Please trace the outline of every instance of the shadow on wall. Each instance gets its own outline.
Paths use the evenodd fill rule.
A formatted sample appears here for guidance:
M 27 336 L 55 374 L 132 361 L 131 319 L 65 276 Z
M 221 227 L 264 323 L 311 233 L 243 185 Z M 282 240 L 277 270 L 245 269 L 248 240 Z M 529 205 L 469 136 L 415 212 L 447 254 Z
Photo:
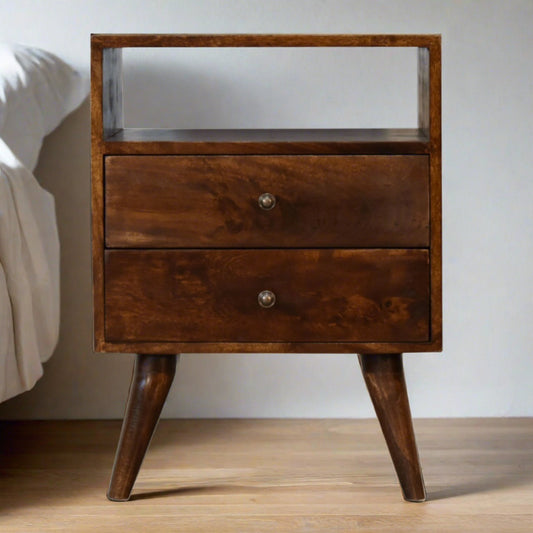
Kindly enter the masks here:
M 264 100 L 240 79 L 239 83 L 227 76 L 215 78 L 213 72 L 194 71 L 189 68 L 178 65 L 165 71 L 162 66 L 145 64 L 124 70 L 124 110 L 126 127 L 167 128 L 195 129 L 253 127 L 254 122 L 262 123 L 269 119 Z
M 375 49 L 363 50 L 355 48 L 315 49 L 250 49 L 125 49 L 124 54 L 125 114 L 127 127 L 194 128 L 273 128 L 415 127 L 417 120 L 417 57 L 415 49 Z M 353 74 L 364 71 L 364 76 Z

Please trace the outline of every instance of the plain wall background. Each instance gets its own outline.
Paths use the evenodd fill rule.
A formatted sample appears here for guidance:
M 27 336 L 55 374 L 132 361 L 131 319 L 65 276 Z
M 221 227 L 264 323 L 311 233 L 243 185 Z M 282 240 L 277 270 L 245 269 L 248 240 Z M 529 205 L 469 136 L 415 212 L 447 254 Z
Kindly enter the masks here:
M 0 0 L 0 40 L 21 42 L 51 50 L 88 74 L 90 33 L 442 33 L 443 42 L 444 353 L 404 357 L 413 416 L 472 416 L 533 415 L 533 329 L 531 322 L 533 303 L 533 32 L 533 4 L 530 0 L 384 1 L 368 0 L 252 1 L 230 0 L 151 1 L 131 0 Z M 33 390 L 0 405 L 1 418 L 121 418 L 133 360 L 129 355 L 93 355 L 92 336 L 89 212 L 90 158 L 89 109 L 87 102 L 46 139 L 36 174 L 41 183 L 55 195 L 62 248 L 62 326 L 57 352 L 45 366 L 45 375 Z M 354 355 L 241 355 L 184 355 L 164 411 L 165 417 L 365 417 L 374 415 Z M 164 65 L 140 61 L 129 76 L 134 89 L 144 90 L 145 102 L 158 102 L 160 88 L 141 84 L 147 73 L 166 79 Z M 379 122 L 380 102 L 398 111 L 397 94 L 380 88 L 365 96 L 369 100 L 358 110 L 372 109 Z M 336 115 L 335 97 L 320 110 L 329 125 L 345 125 L 345 114 Z M 183 70 L 191 94 L 207 87 L 200 71 Z M 221 61 L 216 81 L 231 80 L 232 63 Z M 248 119 L 253 106 L 233 109 L 233 120 Z M 364 77 L 354 69 L 345 80 L 355 89 Z M 198 112 L 179 116 L 192 122 L 212 117 Z M 138 120 L 143 120 L 143 106 L 130 105 Z M 304 124 L 310 117 L 303 106 L 296 116 Z M 395 61 L 385 60 L 385 68 L 402 70 Z M 401 99 L 409 93 L 409 85 L 399 85 Z M 258 123 L 273 117 L 257 115 Z M 275 118 L 283 124 L 284 112 Z

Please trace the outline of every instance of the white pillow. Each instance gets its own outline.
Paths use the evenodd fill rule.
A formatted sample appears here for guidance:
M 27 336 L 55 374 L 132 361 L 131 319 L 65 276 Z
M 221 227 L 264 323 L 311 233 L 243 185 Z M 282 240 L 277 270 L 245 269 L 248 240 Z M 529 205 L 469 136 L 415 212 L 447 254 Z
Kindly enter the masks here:
M 24 165 L 31 170 L 35 168 L 44 136 L 57 127 L 66 116 L 80 105 L 88 94 L 89 80 L 53 54 L 39 49 L 18 45 L 0 44 L 0 136 Z

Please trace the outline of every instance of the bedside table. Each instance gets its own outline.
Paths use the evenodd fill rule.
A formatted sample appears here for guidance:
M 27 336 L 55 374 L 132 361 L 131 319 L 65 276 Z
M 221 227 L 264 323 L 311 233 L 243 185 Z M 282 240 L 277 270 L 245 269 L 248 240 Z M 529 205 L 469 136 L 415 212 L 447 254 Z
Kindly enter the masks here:
M 91 40 L 92 210 L 94 322 L 96 351 L 137 353 L 134 373 L 108 495 L 110 500 L 123 501 L 128 499 L 175 373 L 177 354 L 211 352 L 356 353 L 406 500 L 424 501 L 425 490 L 417 452 L 402 365 L 402 352 L 441 351 L 441 179 L 440 36 L 412 35 L 93 35 Z M 232 130 L 168 130 L 124 128 L 122 105 L 122 49 L 131 47 L 410 47 L 418 49 L 418 127 L 410 129 Z

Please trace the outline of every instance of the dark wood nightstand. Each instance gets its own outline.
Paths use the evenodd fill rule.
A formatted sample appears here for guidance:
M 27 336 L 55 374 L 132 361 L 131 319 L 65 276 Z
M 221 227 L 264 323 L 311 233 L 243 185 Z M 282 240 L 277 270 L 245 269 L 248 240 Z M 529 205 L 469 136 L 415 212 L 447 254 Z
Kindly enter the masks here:
M 92 208 L 95 348 L 101 352 L 129 352 L 138 354 L 108 497 L 120 501 L 128 499 L 173 378 L 178 353 L 215 352 L 358 353 L 363 374 L 385 436 L 406 500 L 424 501 L 425 491 L 415 442 L 402 365 L 402 353 L 441 350 L 441 175 L 440 36 L 426 35 L 92 35 Z M 418 49 L 418 127 L 411 129 L 278 130 L 164 130 L 124 128 L 122 106 L 122 48 L 133 47 L 410 47 Z

